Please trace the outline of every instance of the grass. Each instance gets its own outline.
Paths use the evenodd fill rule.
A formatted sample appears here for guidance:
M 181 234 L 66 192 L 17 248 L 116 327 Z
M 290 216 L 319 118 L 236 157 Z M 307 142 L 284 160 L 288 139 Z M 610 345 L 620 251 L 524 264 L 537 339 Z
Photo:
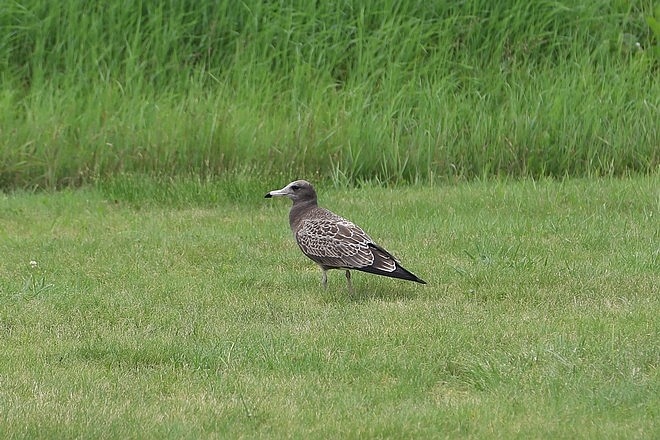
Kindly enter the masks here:
M 659 434 L 660 247 L 658 175 L 625 179 L 490 181 L 451 185 L 384 188 L 368 184 L 353 190 L 320 185 L 321 203 L 358 223 L 430 284 L 424 286 L 358 273 L 353 277 L 356 293 L 349 297 L 342 273 L 331 272 L 327 292 L 320 287 L 320 271 L 298 252 L 287 226 L 288 201 L 262 199 L 268 188 L 242 181 L 223 191 L 223 183 L 185 180 L 154 184 L 136 177 L 74 191 L 4 194 L 0 202 L 0 437 L 9 438 L 656 438 Z
M 227 1 L 114 3 L 103 7 L 79 0 L 60 1 L 33 0 L 0 4 L 0 72 L 0 189 L 62 188 L 92 183 L 129 172 L 164 177 L 225 175 L 244 171 L 265 177 L 276 173 L 310 175 L 352 183 L 375 179 L 390 183 L 413 182 L 431 183 L 448 178 L 606 176 L 652 173 L 658 171 L 660 90 L 657 22 L 660 18 L 651 1 L 586 1 L 576 4 L 519 1 L 411 2 L 381 0 L 367 8 L 358 3 Z
M 87 1 L 0 1 L 0 152 L 0 438 L 658 438 L 660 248 L 659 113 L 660 9 L 651 1 L 509 2 L 406 2 L 378 0 L 365 9 L 359 2 L 306 2 L 226 1 L 113 3 L 100 7 Z M 341 273 L 331 273 L 327 292 L 320 288 L 320 271 L 300 255 L 287 229 L 287 202 L 262 199 L 265 192 L 301 176 L 319 183 L 322 203 L 360 224 L 430 285 L 424 286 L 357 273 L 354 277 L 355 295 L 349 296 Z

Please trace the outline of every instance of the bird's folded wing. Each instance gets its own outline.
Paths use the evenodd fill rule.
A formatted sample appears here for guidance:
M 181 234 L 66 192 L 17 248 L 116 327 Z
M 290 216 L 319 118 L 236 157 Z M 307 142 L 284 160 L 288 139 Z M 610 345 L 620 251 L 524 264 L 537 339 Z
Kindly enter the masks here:
M 321 218 L 317 219 L 305 219 L 295 233 L 297 242 L 303 253 L 316 262 L 329 267 L 354 268 L 359 268 L 372 265 L 374 261 L 372 250 L 373 241 L 363 230 L 354 224 L 344 219 L 339 220 Z

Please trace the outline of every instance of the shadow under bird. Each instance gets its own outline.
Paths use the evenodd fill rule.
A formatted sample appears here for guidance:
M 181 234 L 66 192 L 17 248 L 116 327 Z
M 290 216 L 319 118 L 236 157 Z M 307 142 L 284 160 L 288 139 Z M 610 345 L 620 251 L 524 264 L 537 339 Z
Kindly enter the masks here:
M 349 291 L 352 292 L 351 277 L 350 270 L 357 270 L 374 274 L 426 284 L 423 280 L 401 266 L 398 260 L 389 252 L 377 244 L 358 226 L 346 219 L 318 206 L 316 193 L 312 185 L 304 180 L 296 180 L 279 190 L 270 191 L 264 197 L 287 197 L 293 201 L 289 216 L 290 226 L 298 245 L 303 253 L 322 268 L 322 287 L 327 288 L 327 271 L 331 269 L 341 269 L 345 271 Z

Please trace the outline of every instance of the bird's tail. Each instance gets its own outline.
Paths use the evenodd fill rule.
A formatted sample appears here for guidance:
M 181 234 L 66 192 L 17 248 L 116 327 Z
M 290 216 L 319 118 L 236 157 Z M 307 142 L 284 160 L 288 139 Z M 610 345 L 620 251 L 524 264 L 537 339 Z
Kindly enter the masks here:
M 397 262 L 395 270 L 390 272 L 382 270 L 369 266 L 357 269 L 361 271 L 379 275 L 389 277 L 401 279 L 416 282 L 422 284 L 427 284 L 425 281 L 418 277 L 414 274 L 401 266 Z
M 369 246 L 370 246 L 374 260 L 370 266 L 358 268 L 358 270 L 379 275 L 406 280 L 412 281 L 423 284 L 427 283 L 400 265 L 397 259 L 391 254 L 383 248 L 371 242 Z

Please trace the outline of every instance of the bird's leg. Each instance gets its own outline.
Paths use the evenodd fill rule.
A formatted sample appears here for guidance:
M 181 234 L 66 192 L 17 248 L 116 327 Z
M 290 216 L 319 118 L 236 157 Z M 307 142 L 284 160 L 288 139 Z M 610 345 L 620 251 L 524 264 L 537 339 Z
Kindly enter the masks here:
M 322 268 L 322 284 L 324 289 L 327 289 L 327 270 Z
M 353 290 L 351 280 L 351 275 L 349 270 L 346 270 L 345 273 L 346 276 L 349 293 L 352 295 L 353 294 Z

